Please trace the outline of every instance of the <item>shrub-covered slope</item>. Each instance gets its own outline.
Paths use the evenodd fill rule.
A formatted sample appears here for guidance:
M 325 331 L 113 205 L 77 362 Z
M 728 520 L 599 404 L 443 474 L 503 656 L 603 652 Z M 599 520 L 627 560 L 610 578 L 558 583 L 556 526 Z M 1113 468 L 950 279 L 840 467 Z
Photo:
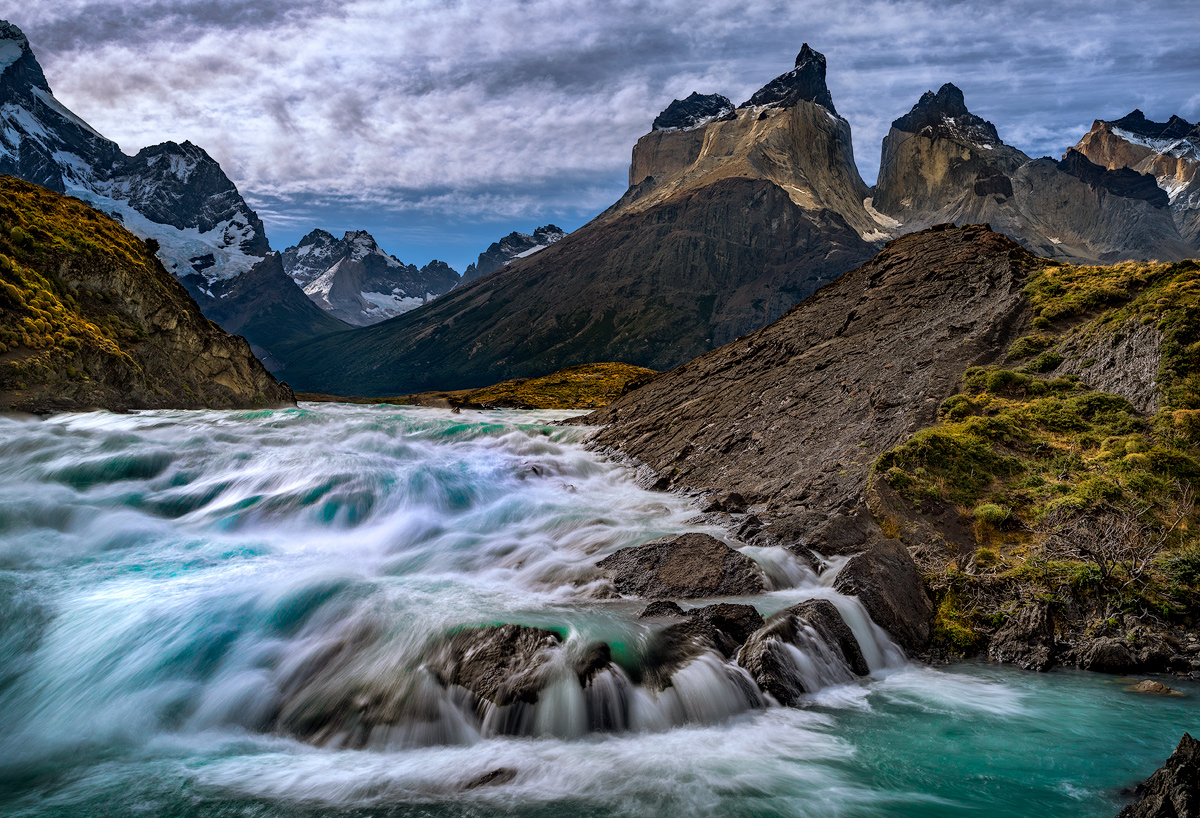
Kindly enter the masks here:
M 910 543 L 939 606 L 934 630 L 935 650 L 951 656 L 988 650 L 995 657 L 1043 667 L 1058 661 L 1105 669 L 1191 667 L 1171 633 L 1193 621 L 1200 589 L 1200 545 L 1193 499 L 1200 470 L 1200 262 L 1125 264 L 1107 267 L 1046 266 L 1032 275 L 1024 291 L 1031 310 L 1031 333 L 1013 343 L 1001 365 L 966 368 L 959 391 L 941 403 L 938 422 L 882 456 L 876 463 L 873 503 L 884 525 Z
M 80 201 L 11 177 L 0 177 L 0 410 L 43 412 L 84 409 L 251 407 L 292 403 L 292 392 L 269 375 L 243 338 L 227 334 L 202 316 L 194 300 L 162 266 L 149 246 L 109 218 Z

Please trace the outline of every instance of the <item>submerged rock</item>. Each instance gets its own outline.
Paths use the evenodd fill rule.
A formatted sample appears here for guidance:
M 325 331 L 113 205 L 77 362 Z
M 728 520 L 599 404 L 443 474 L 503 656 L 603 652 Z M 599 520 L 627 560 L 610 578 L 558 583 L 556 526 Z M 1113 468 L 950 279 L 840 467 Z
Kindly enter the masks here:
M 760 594 L 765 589 L 762 571 L 753 560 L 707 534 L 691 533 L 664 541 L 658 541 L 619 550 L 600 561 L 596 566 L 610 573 L 617 590 L 624 595 L 653 599 L 692 598 Z
M 1143 680 L 1137 683 L 1127 686 L 1126 690 L 1131 692 L 1155 695 L 1184 695 L 1166 685 L 1156 681 L 1150 680 Z
M 1185 732 L 1179 744 L 1162 768 L 1155 772 L 1148 781 L 1138 787 L 1138 793 L 1142 795 L 1141 800 L 1123 809 L 1117 818 L 1197 818 L 1200 814 L 1200 743 Z
M 827 600 L 813 599 L 774 614 L 764 626 L 749 637 L 738 656 L 738 664 L 745 669 L 760 687 L 785 705 L 795 706 L 804 693 L 813 692 L 826 684 L 849 681 L 854 675 L 865 676 L 870 670 L 857 640 L 835 606 Z
M 997 632 L 988 649 L 989 658 L 994 661 L 1015 664 L 1025 669 L 1040 671 L 1047 671 L 1055 663 L 1055 636 L 1053 615 L 1049 605 L 1045 603 L 1037 603 L 1024 607 Z
M 685 616 L 685 612 L 678 604 L 673 601 L 660 600 L 653 602 L 648 605 L 638 614 L 638 618 L 679 618 Z

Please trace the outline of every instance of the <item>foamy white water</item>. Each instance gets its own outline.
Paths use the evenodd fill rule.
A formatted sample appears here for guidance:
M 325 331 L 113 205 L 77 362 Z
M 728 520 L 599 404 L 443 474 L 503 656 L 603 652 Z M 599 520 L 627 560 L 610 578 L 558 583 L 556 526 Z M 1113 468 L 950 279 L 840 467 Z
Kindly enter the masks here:
M 838 564 L 819 576 L 780 549 L 744 549 L 763 566 L 774 590 L 748 601 L 766 615 L 813 596 L 831 600 L 855 634 L 874 673 L 864 681 L 848 673 L 814 642 L 793 649 L 797 673 L 814 692 L 803 709 L 782 708 L 747 689 L 744 672 L 715 653 L 701 655 L 657 693 L 634 682 L 640 654 L 660 625 L 635 618 L 642 602 L 608 599 L 608 583 L 592 566 L 604 554 L 660 536 L 697 530 L 692 509 L 676 497 L 639 490 L 626 470 L 584 450 L 582 430 L 546 425 L 566 413 L 450 412 L 415 408 L 308 405 L 300 409 L 258 413 L 164 412 L 59 416 L 46 421 L 0 421 L 0 814 L 298 815 L 340 813 L 451 815 L 896 815 L 1023 814 L 1029 800 L 1080 815 L 1109 815 L 1130 763 L 1151 771 L 1197 715 L 1193 701 L 1132 699 L 1098 675 L 1060 674 L 1049 677 L 975 666 L 948 673 L 909 666 L 856 600 L 834 593 L 829 582 Z M 518 737 L 503 736 L 492 711 L 480 716 L 419 671 L 430 640 L 456 627 L 503 622 L 545 627 L 563 635 L 556 674 Z M 348 649 L 353 660 L 313 695 L 354 696 L 356 690 L 387 688 L 410 710 L 351 750 L 341 735 L 316 748 L 281 731 L 277 715 L 309 690 L 309 669 Z M 1072 744 L 1075 733 L 1031 739 L 1057 723 L 1087 736 L 1041 774 L 1021 767 L 1031 745 Z M 597 641 L 609 644 L 618 666 L 582 689 L 569 662 Z M 1095 750 L 1108 740 L 1127 749 L 1120 773 Z M 613 733 L 588 727 L 598 708 L 621 713 Z M 963 774 L 979 778 L 976 788 L 960 786 Z M 463 786 L 499 770 L 484 786 Z M 1136 731 L 1113 713 L 1138 719 Z

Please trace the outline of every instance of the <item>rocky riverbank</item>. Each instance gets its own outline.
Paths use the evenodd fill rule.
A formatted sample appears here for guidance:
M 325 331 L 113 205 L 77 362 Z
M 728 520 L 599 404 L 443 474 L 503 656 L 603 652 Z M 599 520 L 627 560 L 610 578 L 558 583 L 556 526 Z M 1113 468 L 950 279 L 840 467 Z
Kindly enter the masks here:
M 601 426 L 590 445 L 633 462 L 648 485 L 692 494 L 711 522 L 722 524 L 741 542 L 785 547 L 808 556 L 853 555 L 839 578 L 839 590 L 857 594 L 870 613 L 910 654 L 934 661 L 981 655 L 1042 670 L 1057 663 L 1104 670 L 1192 672 L 1197 564 L 1190 482 L 1200 474 L 1192 417 L 1200 406 L 1194 345 L 1200 337 L 1200 312 L 1194 296 L 1200 263 L 1131 264 L 1081 269 L 1037 258 L 985 226 L 941 226 L 893 241 L 875 259 L 826 287 L 774 323 L 654 380 L 579 422 Z

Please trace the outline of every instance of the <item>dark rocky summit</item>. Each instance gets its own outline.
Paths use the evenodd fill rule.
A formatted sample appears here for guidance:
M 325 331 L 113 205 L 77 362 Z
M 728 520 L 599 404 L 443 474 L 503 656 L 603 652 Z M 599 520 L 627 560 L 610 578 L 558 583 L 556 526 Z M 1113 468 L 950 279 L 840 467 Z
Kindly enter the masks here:
M 196 303 L 160 263 L 151 248 L 114 221 L 77 200 L 11 177 L 0 178 L 0 409 L 41 413 L 102 408 L 120 411 L 141 408 L 251 408 L 294 404 L 293 392 L 268 374 L 244 338 L 230 335 L 203 317 Z
M 708 534 L 693 533 L 680 536 L 667 541 L 659 541 L 619 550 L 598 562 L 596 566 L 609 573 L 617 590 L 624 595 L 653 599 L 679 599 L 759 594 L 765 589 L 762 573 L 754 561 Z
M 1200 814 L 1200 743 L 1185 732 L 1179 744 L 1162 768 L 1155 772 L 1150 779 L 1138 787 L 1139 801 L 1123 809 L 1117 818 L 1197 818 Z
M 694 92 L 683 100 L 675 100 L 653 120 L 652 131 L 667 130 L 685 130 L 699 127 L 719 118 L 732 114 L 735 109 L 731 101 L 720 94 L 703 95 Z
M 478 257 L 477 261 L 469 265 L 462 275 L 460 283 L 465 284 L 497 270 L 517 259 L 527 257 L 561 240 L 568 234 L 553 224 L 536 227 L 532 234 L 525 234 L 514 231 L 498 241 L 493 243 Z
M 776 78 L 752 95 L 750 99 L 737 107 L 744 108 L 759 106 L 793 107 L 800 101 L 816 103 L 836 115 L 836 110 L 826 83 L 826 57 L 804 43 L 796 59 L 794 69 Z
M 992 123 L 970 112 L 966 106 L 963 92 L 952 83 L 946 83 L 937 92 L 927 91 L 908 113 L 892 122 L 892 128 L 912 134 L 922 133 L 928 129 L 928 133 L 973 141 L 979 144 L 993 146 L 1000 143 L 998 132 Z

